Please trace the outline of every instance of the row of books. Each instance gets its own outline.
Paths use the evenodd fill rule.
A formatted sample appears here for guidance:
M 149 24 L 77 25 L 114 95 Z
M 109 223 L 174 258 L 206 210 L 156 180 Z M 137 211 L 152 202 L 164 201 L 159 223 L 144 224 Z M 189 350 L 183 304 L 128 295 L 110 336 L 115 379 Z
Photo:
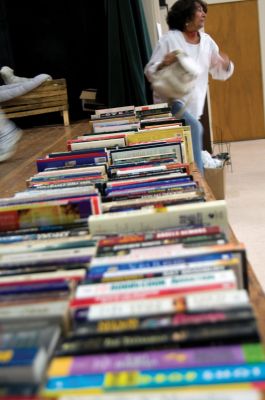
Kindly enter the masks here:
M 64 395 L 91 396 L 94 392 L 107 393 L 115 392 L 115 398 L 141 398 L 143 388 L 145 398 L 162 398 L 183 399 L 215 398 L 222 389 L 221 399 L 243 396 L 259 396 L 258 390 L 264 382 L 261 370 L 264 364 L 264 356 L 254 312 L 250 303 L 247 290 L 246 250 L 243 244 L 229 243 L 226 206 L 224 201 L 206 202 L 203 191 L 190 173 L 189 166 L 178 159 L 164 158 L 161 152 L 155 161 L 150 154 L 145 153 L 147 159 L 142 159 L 139 146 L 136 160 L 130 157 L 130 142 L 121 149 L 113 151 L 108 168 L 108 179 L 102 192 L 102 214 L 90 216 L 88 220 L 90 234 L 98 240 L 96 252 L 90 263 L 85 279 L 79 283 L 70 305 L 73 327 L 59 345 L 47 373 L 48 379 L 44 390 L 45 394 L 60 396 Z M 158 151 L 160 144 L 158 137 L 146 137 L 147 132 L 133 132 L 128 136 L 142 143 L 145 152 L 152 141 L 152 148 Z M 249 349 L 253 356 L 255 347 L 259 358 L 234 360 L 229 353 Z M 105 114 L 102 123 L 98 115 L 94 120 L 106 128 L 108 122 Z M 254 378 L 250 371 L 255 370 L 261 379 Z M 161 134 L 161 128 L 156 128 L 151 135 Z M 195 389 L 186 393 L 185 388 Z
M 10 356 L 0 359 L 0 384 L 3 395 L 37 395 L 55 398 L 74 399 L 177 399 L 190 400 L 213 399 L 231 400 L 240 398 L 251 400 L 261 399 L 260 391 L 264 386 L 264 354 L 253 309 L 249 300 L 245 246 L 229 242 L 229 227 L 225 201 L 206 201 L 204 192 L 194 177 L 190 159 L 192 146 L 188 136 L 181 138 L 179 132 L 189 132 L 183 121 L 174 121 L 167 104 L 150 106 L 97 110 L 89 125 L 93 132 L 66 143 L 67 151 L 48 155 L 42 161 L 36 160 L 37 173 L 27 180 L 25 190 L 7 199 L 0 199 L 0 340 L 0 351 Z M 99 141 L 114 135 L 118 125 L 122 125 L 125 140 L 122 145 L 97 147 Z M 69 146 L 77 142 L 93 144 L 89 149 L 74 149 Z M 136 131 L 129 128 L 132 122 L 137 124 Z M 57 334 L 45 334 L 54 328 Z M 37 339 L 22 340 L 31 336 Z M 96 132 L 99 127 L 106 130 Z

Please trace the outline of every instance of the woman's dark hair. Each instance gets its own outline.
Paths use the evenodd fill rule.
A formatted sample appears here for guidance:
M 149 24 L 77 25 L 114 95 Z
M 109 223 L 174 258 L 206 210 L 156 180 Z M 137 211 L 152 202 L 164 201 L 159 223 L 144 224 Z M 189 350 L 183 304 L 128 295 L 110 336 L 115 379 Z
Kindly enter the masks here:
M 185 31 L 185 24 L 193 19 L 195 14 L 197 5 L 200 5 L 205 13 L 207 13 L 207 4 L 202 0 L 177 0 L 170 9 L 167 16 L 167 24 L 171 30 L 177 29 L 181 31 Z

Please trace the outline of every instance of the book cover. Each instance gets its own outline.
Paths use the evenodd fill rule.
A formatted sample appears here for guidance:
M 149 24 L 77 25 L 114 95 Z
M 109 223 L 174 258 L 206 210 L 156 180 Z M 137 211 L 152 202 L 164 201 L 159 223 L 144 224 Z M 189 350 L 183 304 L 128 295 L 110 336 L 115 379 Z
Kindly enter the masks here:
M 44 348 L 40 347 L 34 348 L 28 348 L 0 349 L 0 384 L 17 383 L 29 383 L 36 384 L 41 383 L 44 376 L 45 371 L 48 360 L 48 355 Z
M 192 204 L 185 205 L 171 206 L 161 209 L 156 209 L 140 210 L 129 212 L 112 213 L 103 215 L 91 216 L 88 221 L 90 233 L 93 235 L 103 235 L 127 233 L 142 232 L 173 228 L 178 228 L 219 225 L 224 232 L 228 233 L 229 228 L 226 204 L 224 200 L 218 200 L 209 202 Z
M 88 198 L 75 198 L 71 200 L 67 199 L 53 200 L 49 201 L 20 204 L 10 206 L 0 207 L 0 231 L 12 230 L 16 230 L 25 228 L 45 226 L 74 224 L 75 223 L 85 219 L 92 213 L 100 213 L 100 200 L 99 196 L 93 196 Z

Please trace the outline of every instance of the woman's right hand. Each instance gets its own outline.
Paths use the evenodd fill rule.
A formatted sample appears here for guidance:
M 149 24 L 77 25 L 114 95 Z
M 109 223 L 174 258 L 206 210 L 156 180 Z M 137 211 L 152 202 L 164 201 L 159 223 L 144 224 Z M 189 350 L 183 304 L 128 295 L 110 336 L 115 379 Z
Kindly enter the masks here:
M 176 57 L 176 53 L 174 50 L 173 52 L 167 53 L 164 58 L 162 62 L 158 65 L 158 70 L 159 70 L 165 67 L 166 66 L 170 65 L 175 62 L 177 58 Z

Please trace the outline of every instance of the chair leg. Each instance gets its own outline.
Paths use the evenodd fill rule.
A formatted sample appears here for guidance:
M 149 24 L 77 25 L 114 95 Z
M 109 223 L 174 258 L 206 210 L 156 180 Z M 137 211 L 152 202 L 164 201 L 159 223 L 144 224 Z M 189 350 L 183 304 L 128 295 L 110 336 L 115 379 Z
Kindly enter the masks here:
M 64 110 L 63 112 L 63 116 L 64 126 L 68 126 L 70 125 L 69 120 L 69 114 L 68 110 Z

